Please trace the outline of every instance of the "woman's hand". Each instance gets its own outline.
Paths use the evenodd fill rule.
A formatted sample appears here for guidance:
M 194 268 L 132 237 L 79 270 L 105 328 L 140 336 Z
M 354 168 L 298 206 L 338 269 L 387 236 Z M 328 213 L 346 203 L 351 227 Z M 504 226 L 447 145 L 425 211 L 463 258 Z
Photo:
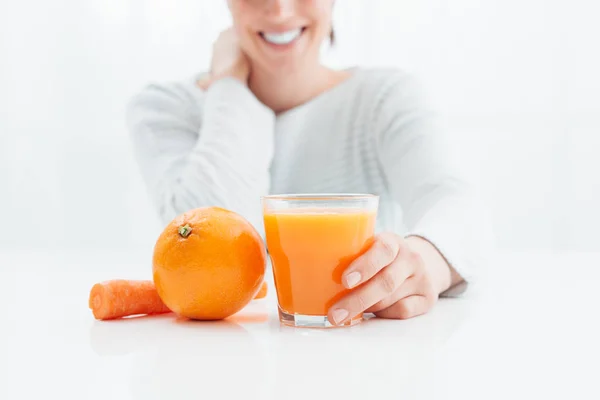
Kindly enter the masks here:
M 213 46 L 213 49 L 210 74 L 198 81 L 198 86 L 205 90 L 215 81 L 224 77 L 232 77 L 241 81 L 242 83 L 247 84 L 248 78 L 250 71 L 250 64 L 247 58 L 240 48 L 236 34 L 232 27 L 220 33 Z
M 459 275 L 452 272 L 445 260 L 433 245 L 420 237 L 410 237 L 406 239 L 392 233 L 385 233 L 377 236 L 371 248 L 356 259 L 343 273 L 342 282 L 346 288 L 353 289 L 350 293 L 330 308 L 328 318 L 332 324 L 338 325 L 363 312 L 372 312 L 378 317 L 400 319 L 410 318 L 428 312 L 438 299 L 439 295 L 460 279 Z

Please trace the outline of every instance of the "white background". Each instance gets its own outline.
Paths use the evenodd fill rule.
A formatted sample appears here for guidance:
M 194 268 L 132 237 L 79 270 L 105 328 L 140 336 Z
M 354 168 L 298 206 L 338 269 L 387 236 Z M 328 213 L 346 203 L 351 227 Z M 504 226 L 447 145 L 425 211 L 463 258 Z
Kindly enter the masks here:
M 335 15 L 338 46 L 327 54 L 327 62 L 335 66 L 397 66 L 420 74 L 466 157 L 476 166 L 473 170 L 490 205 L 500 248 L 510 250 L 592 251 L 600 248 L 600 163 L 598 153 L 600 145 L 600 4 L 595 0 L 337 0 Z M 0 0 L 0 248 L 38 248 L 150 249 L 160 229 L 143 187 L 132 154 L 124 122 L 124 107 L 131 96 L 148 82 L 181 79 L 208 67 L 211 43 L 229 21 L 224 0 Z

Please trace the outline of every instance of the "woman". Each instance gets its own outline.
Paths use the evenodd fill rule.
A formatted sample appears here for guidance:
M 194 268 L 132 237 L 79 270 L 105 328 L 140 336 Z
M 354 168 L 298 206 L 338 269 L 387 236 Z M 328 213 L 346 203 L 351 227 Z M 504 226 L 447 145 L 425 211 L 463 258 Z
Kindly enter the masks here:
M 138 161 L 150 193 L 164 222 L 183 212 L 201 206 L 217 205 L 241 213 L 257 227 L 262 227 L 259 196 L 270 193 L 365 192 L 379 194 L 378 235 L 372 247 L 349 266 L 343 277 L 344 286 L 354 289 L 330 309 L 328 317 L 333 324 L 340 324 L 364 310 L 386 318 L 409 318 L 428 312 L 440 295 L 455 295 L 462 292 L 484 253 L 488 229 L 474 193 L 454 167 L 440 134 L 410 77 L 401 71 L 352 69 L 340 71 L 327 68 L 319 62 L 321 44 L 330 37 L 333 0 L 228 0 L 234 27 L 223 32 L 215 43 L 210 73 L 183 82 L 150 86 L 137 96 L 130 106 L 128 120 Z

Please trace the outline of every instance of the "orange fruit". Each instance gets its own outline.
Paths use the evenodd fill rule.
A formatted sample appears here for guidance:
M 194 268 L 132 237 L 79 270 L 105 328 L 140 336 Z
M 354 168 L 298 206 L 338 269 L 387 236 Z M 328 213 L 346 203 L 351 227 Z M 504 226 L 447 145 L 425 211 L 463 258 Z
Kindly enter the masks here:
M 201 320 L 215 320 L 225 318 L 237 312 L 249 303 L 258 292 L 264 279 L 266 264 L 266 252 L 263 240 L 255 229 L 246 219 L 231 211 L 215 207 L 208 207 L 191 210 L 177 217 L 167 225 L 155 244 L 153 258 L 153 279 L 160 298 L 170 310 L 183 317 Z

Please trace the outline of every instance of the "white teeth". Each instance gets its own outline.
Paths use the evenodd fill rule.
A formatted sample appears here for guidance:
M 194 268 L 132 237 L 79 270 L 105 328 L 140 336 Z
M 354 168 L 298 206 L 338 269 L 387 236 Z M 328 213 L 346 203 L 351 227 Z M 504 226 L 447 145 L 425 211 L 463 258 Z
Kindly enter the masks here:
M 288 44 L 292 42 L 299 37 L 302 32 L 301 27 L 297 29 L 280 33 L 269 33 L 265 32 L 261 33 L 262 36 L 267 42 L 278 45 L 284 45 Z

